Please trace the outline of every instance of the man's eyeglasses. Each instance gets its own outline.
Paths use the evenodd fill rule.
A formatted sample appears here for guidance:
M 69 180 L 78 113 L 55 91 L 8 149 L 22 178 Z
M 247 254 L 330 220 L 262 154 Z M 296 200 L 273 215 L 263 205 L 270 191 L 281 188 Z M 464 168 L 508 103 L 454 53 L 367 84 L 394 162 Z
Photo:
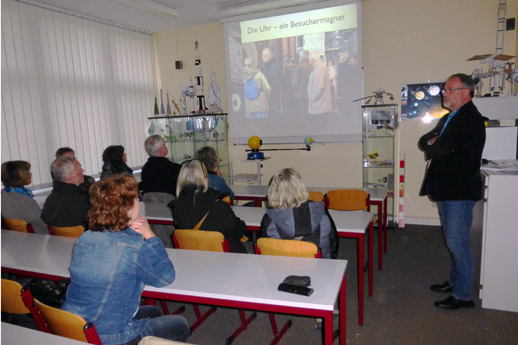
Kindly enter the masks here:
M 441 89 L 441 93 L 443 94 L 447 92 L 451 92 L 453 91 L 460 90 L 469 89 L 467 88 L 452 88 L 448 89 Z

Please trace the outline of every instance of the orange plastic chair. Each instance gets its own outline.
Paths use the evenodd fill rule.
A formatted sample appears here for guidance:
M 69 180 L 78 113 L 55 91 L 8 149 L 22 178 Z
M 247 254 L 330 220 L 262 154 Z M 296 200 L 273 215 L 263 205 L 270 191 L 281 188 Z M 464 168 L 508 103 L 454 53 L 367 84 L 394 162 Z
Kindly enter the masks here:
M 32 293 L 29 289 L 25 289 L 17 282 L 6 279 L 1 279 L 1 310 L 3 313 L 14 314 L 31 314 L 39 330 L 45 332 L 50 333 L 50 331 L 41 317 L 41 315 L 37 312 L 33 306 L 34 301 Z
M 97 332 L 93 324 L 84 320 L 83 318 L 75 314 L 59 309 L 46 305 L 34 298 L 35 309 L 43 316 L 43 318 L 51 332 L 53 334 L 84 342 L 91 344 L 95 344 L 102 345 Z
M 316 258 L 321 258 L 322 256 L 321 252 L 317 246 L 313 243 L 305 241 L 283 239 L 265 238 L 261 238 L 254 244 L 255 254 L 301 257 Z M 269 313 L 270 321 L 274 335 L 274 338 L 270 345 L 277 343 L 291 326 L 293 324 L 290 318 L 279 332 L 274 313 Z
M 176 249 L 200 250 L 222 252 L 230 252 L 230 249 L 228 241 L 221 232 L 215 231 L 208 231 L 193 229 L 175 229 L 173 236 L 173 242 Z M 245 317 L 244 310 L 238 309 L 241 321 L 241 325 L 236 329 L 232 335 L 227 338 L 226 344 L 231 344 L 242 331 L 246 330 L 248 325 L 256 318 L 257 315 L 255 311 L 247 318 Z M 210 309 L 202 316 L 200 313 L 198 305 L 193 304 L 197 320 L 191 327 L 191 332 L 196 328 L 217 308 L 213 307 Z
M 75 238 L 77 238 L 83 234 L 85 230 L 83 226 L 79 225 L 76 226 L 66 227 L 49 226 L 49 232 L 50 232 L 55 235 L 60 236 Z
M 322 254 L 318 247 L 313 243 L 305 241 L 284 239 L 266 238 L 259 238 L 254 247 L 257 254 L 298 257 L 321 258 Z
M 327 193 L 328 205 L 329 209 L 352 211 L 366 210 L 370 211 L 370 200 L 369 195 L 366 191 L 362 190 L 354 189 L 346 189 L 344 190 L 332 190 Z
M 31 224 L 21 219 L 10 218 L 6 217 L 2 217 L 2 220 L 7 230 L 11 230 L 20 232 L 31 233 L 35 233 L 33 228 Z
M 309 200 L 313 201 L 318 202 L 324 201 L 324 195 L 322 192 L 314 191 L 309 191 Z

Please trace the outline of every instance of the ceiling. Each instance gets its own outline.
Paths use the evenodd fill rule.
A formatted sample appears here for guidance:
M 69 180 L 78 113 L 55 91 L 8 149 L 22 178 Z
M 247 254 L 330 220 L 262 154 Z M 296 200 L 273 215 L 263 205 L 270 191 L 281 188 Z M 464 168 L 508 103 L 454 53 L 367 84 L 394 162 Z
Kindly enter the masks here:
M 314 2 L 323 0 L 17 0 L 23 2 L 44 4 L 115 23 L 149 32 L 156 32 L 216 22 L 222 17 L 229 17 L 228 13 L 223 13 L 218 10 L 217 5 L 226 4 L 231 8 L 244 6 L 248 8 L 243 12 L 231 15 L 236 15 L 267 10 L 279 7 L 287 7 L 303 3 Z M 139 5 L 150 3 L 157 3 L 174 9 L 178 12 L 178 16 L 168 16 L 152 14 L 129 6 L 129 2 Z

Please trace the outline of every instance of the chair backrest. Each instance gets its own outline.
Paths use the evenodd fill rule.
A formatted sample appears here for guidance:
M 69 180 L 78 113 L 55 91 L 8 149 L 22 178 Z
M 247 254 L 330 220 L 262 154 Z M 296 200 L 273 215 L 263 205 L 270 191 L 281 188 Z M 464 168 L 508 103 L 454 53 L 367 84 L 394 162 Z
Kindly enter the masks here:
M 327 193 L 327 197 L 330 209 L 350 211 L 365 210 L 370 210 L 369 199 L 369 195 L 366 191 L 362 190 L 354 189 L 347 189 L 345 190 L 332 190 Z
M 6 217 L 2 217 L 3 222 L 8 230 L 10 230 L 28 233 L 34 233 L 34 230 L 31 224 L 21 219 L 10 218 Z
M 324 200 L 324 195 L 322 192 L 314 191 L 309 191 L 309 200 L 317 202 L 320 202 Z
M 53 334 L 89 343 L 102 345 L 96 330 L 92 323 L 88 323 L 81 317 L 75 314 L 49 306 L 35 299 L 34 300 L 36 310 L 40 312 L 48 327 Z
M 255 250 L 256 254 L 286 256 L 298 257 L 321 258 L 322 254 L 318 247 L 314 243 L 298 240 L 283 239 L 265 238 L 259 238 L 255 245 Z
M 69 237 L 76 238 L 80 236 L 80 235 L 84 233 L 84 227 L 80 225 L 76 225 L 78 226 L 64 227 L 50 226 L 49 231 L 55 235 Z
M 181 249 L 202 250 L 209 251 L 226 252 L 230 251 L 228 240 L 226 240 L 221 232 L 215 231 L 209 231 L 189 229 L 175 229 L 173 235 L 173 241 L 175 248 Z
M 34 301 L 32 293 L 29 289 L 25 289 L 17 282 L 6 279 L 1 279 L 1 311 L 5 313 L 14 314 L 30 314 L 32 315 L 37 326 L 40 331 L 49 332 L 49 330 L 44 322 L 33 306 Z
M 229 197 L 231 196 L 226 196 L 221 200 L 223 201 L 230 205 L 231 206 L 233 206 L 233 202 L 231 198 Z

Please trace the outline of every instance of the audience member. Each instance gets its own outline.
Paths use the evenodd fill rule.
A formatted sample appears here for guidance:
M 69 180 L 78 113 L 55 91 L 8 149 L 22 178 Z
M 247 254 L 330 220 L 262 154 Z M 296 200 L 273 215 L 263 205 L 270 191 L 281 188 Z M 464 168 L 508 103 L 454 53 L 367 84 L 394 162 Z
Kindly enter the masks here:
M 25 161 L 9 161 L 3 163 L 1 167 L 1 178 L 4 188 L 1 193 L 1 214 L 5 217 L 17 219 L 21 219 L 32 225 L 36 233 L 48 234 L 47 225 L 41 219 L 41 210 L 37 203 L 33 198 L 33 192 L 24 186 L 30 185 L 32 181 L 32 173 L 30 172 L 31 164 Z
M 51 165 L 51 171 L 54 179 L 53 184 L 53 190 L 46 200 L 42 210 L 41 219 L 49 225 L 53 226 L 64 227 L 81 225 L 87 228 L 87 213 L 90 207 L 88 195 L 81 191 L 79 185 L 84 181 L 83 170 L 79 161 L 66 157 L 62 157 L 53 161 Z
M 332 104 L 331 91 L 329 79 L 329 74 L 325 65 L 321 60 L 319 52 L 315 51 L 310 53 L 309 62 L 314 67 L 309 77 L 309 80 L 307 88 L 309 104 L 308 105 L 308 114 L 324 114 L 330 112 L 332 109 Z
M 323 258 L 336 258 L 338 251 L 338 237 L 335 225 L 325 208 L 324 202 L 314 202 L 309 200 L 309 195 L 300 175 L 293 168 L 285 168 L 274 175 L 270 182 L 268 192 L 268 200 L 269 206 L 261 222 L 259 237 L 267 237 L 279 239 L 298 239 L 314 243 L 321 249 Z
M 271 90 L 270 84 L 262 72 L 252 65 L 251 59 L 247 57 L 244 61 L 244 67 L 243 71 L 244 79 L 245 113 L 246 118 L 266 118 L 269 114 L 269 103 L 268 98 L 270 94 Z
M 140 306 L 140 298 L 145 285 L 161 287 L 171 284 L 175 279 L 175 270 L 160 240 L 156 238 L 144 217 L 139 217 L 139 207 L 137 181 L 132 177 L 124 174 L 101 180 L 93 185 L 90 190 L 92 205 L 89 214 L 89 229 L 75 242 L 70 269 L 70 283 L 62 309 L 76 314 L 93 323 L 103 344 L 127 344 L 136 345 L 144 336 L 155 336 L 172 340 L 185 341 L 190 333 L 189 325 L 183 316 L 175 315 L 163 316 L 157 307 L 148 305 Z
M 102 170 L 100 178 L 102 179 L 120 174 L 127 174 L 132 176 L 133 170 L 126 164 L 127 160 L 127 157 L 123 146 L 119 145 L 113 145 L 107 147 L 104 151 L 102 157 L 104 163 L 102 167 Z
M 209 146 L 204 147 L 199 149 L 195 154 L 195 158 L 202 162 L 205 166 L 207 170 L 208 174 L 208 179 L 209 187 L 226 194 L 230 196 L 231 200 L 232 199 L 236 198 L 231 188 L 227 184 L 225 180 L 221 175 L 219 168 L 219 159 L 216 152 L 214 148 Z
M 55 156 L 56 159 L 62 157 L 69 157 L 75 160 L 76 159 L 75 152 L 72 148 L 68 147 L 61 147 L 56 151 Z M 80 184 L 79 187 L 82 191 L 88 194 L 90 186 L 94 183 L 95 183 L 95 179 L 93 177 L 86 175 L 84 175 L 84 179 L 83 183 Z
M 308 96 L 307 89 L 309 80 L 309 76 L 312 70 L 312 66 L 310 65 L 308 60 L 309 56 L 309 51 L 307 50 L 300 51 L 299 62 L 294 69 L 292 78 L 291 82 L 293 91 L 294 103 L 292 106 L 297 115 L 302 115 L 307 114 L 308 110 Z
M 154 135 L 147 138 L 144 145 L 149 157 L 142 170 L 141 179 L 142 179 L 141 186 L 143 194 L 141 199 L 145 202 L 155 202 L 168 203 L 175 198 L 176 192 L 176 185 L 181 165 L 172 162 L 167 158 L 168 150 L 165 140 L 159 135 Z M 162 240 L 165 247 L 169 248 L 173 248 L 171 237 L 173 230 L 173 226 L 160 224 L 151 224 L 152 231 Z
M 148 193 L 167 193 L 168 200 L 157 200 L 155 201 L 167 202 L 171 200 L 171 196 L 176 196 L 176 185 L 181 166 L 180 164 L 174 163 L 167 158 L 168 150 L 165 140 L 159 135 L 154 135 L 147 138 L 144 145 L 149 157 L 142 169 L 141 180 L 142 190 L 145 196 Z
M 246 224 L 240 219 L 236 217 L 229 205 L 221 199 L 226 195 L 208 187 L 207 171 L 204 165 L 198 160 L 192 160 L 184 163 L 181 169 L 177 184 L 177 191 L 178 199 L 170 202 L 168 206 L 172 209 L 172 213 L 176 229 L 192 229 L 199 223 L 199 230 L 219 231 L 228 239 L 231 252 L 247 253 L 246 249 L 240 240 L 245 233 L 246 229 Z

